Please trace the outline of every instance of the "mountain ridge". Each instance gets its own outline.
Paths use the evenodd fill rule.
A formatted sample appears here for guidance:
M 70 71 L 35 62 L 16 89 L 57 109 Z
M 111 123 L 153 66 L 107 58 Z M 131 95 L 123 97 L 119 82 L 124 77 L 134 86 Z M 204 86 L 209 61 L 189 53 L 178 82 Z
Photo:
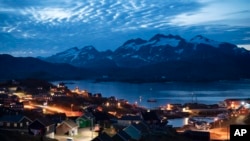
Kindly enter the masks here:
M 49 67 L 54 69 L 45 70 L 41 68 L 39 71 L 47 74 L 51 71 L 55 71 L 54 63 L 68 64 L 72 67 L 65 72 L 61 71 L 60 73 L 63 77 L 63 73 L 75 75 L 67 76 L 67 78 L 72 79 L 76 78 L 81 79 L 94 79 L 98 81 L 114 81 L 137 82 L 154 82 L 177 81 L 197 81 L 202 82 L 206 81 L 229 80 L 250 79 L 250 51 L 243 48 L 240 48 L 233 44 L 225 42 L 220 42 L 209 39 L 201 35 L 197 35 L 189 40 L 187 40 L 177 35 L 170 35 L 157 34 L 148 40 L 137 38 L 128 40 L 125 42 L 115 50 L 99 51 L 94 46 L 86 46 L 82 48 L 74 47 L 46 58 L 38 58 L 53 65 L 49 65 Z M 63 66 L 58 68 L 63 70 L 64 70 Z M 22 73 L 28 71 L 24 69 Z M 15 59 L 19 60 L 22 58 L 17 58 Z M 44 61 L 39 63 L 44 64 Z M 26 64 L 26 69 L 29 67 Z
M 93 72 L 87 69 L 82 68 L 78 68 L 69 64 L 57 63 L 50 63 L 36 58 L 30 57 L 14 57 L 10 55 L 6 54 L 0 54 L 0 66 L 2 66 L 0 70 L 0 80 L 17 79 L 35 78 L 38 79 L 50 80 L 79 79 L 86 79 L 90 77 L 95 75 Z
M 68 63 L 75 66 L 80 67 L 88 68 L 99 71 L 100 75 L 107 76 L 109 80 L 115 80 L 117 79 L 125 81 L 173 81 L 208 81 L 230 79 L 250 78 L 250 67 L 248 67 L 250 63 L 250 51 L 240 48 L 233 44 L 225 42 L 219 42 L 200 35 L 195 36 L 189 40 L 187 40 L 178 35 L 171 35 L 157 34 L 148 40 L 137 38 L 131 39 L 126 41 L 114 51 L 109 51 L 108 53 L 97 51 L 95 48 L 95 52 L 90 52 L 86 49 L 84 53 L 93 56 L 91 57 L 82 57 L 79 59 L 82 63 L 71 62 L 67 60 L 64 62 L 60 59 L 63 63 Z M 46 61 L 53 62 L 53 58 L 48 57 Z M 84 47 L 78 50 L 82 50 L 87 47 Z

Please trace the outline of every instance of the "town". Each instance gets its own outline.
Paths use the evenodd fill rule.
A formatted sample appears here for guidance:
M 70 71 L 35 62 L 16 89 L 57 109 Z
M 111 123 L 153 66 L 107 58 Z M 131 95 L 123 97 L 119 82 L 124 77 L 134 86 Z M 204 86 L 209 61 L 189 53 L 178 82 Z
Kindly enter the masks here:
M 87 90 L 82 89 L 78 87 L 72 90 L 68 89 L 67 84 L 61 83 L 54 85 L 46 81 L 34 79 L 26 79 L 24 80 L 11 80 L 0 83 L 0 138 L 12 140 L 17 138 L 21 140 L 68 141 L 152 141 L 156 140 L 161 141 L 169 140 L 170 141 L 191 141 L 200 140 L 204 141 L 217 140 L 230 140 L 229 131 L 230 125 L 235 124 L 250 124 L 250 99 L 225 99 L 222 103 L 210 105 L 194 102 L 182 104 L 168 104 L 155 108 L 150 108 L 144 107 L 135 103 L 131 104 L 125 99 L 120 99 L 114 96 L 108 97 L 103 97 L 101 93 L 92 93 Z M 175 127 L 169 123 L 170 119 L 187 118 L 186 123 L 180 127 Z M 156 101 L 147 101 L 151 103 Z

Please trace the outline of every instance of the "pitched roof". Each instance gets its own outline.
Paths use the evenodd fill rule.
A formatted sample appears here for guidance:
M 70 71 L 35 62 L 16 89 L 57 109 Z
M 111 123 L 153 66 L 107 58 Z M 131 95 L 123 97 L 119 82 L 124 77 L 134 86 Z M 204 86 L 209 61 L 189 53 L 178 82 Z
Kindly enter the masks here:
M 131 138 L 125 131 L 121 130 L 111 138 L 115 141 L 126 141 L 131 140 Z
M 91 141 L 113 141 L 112 138 L 106 133 L 104 132 L 98 136 Z
M 41 118 L 38 118 L 34 121 L 37 121 L 44 125 L 45 126 L 49 126 L 53 124 L 54 124 L 50 119 L 43 117 L 39 117 Z
M 25 116 L 21 115 L 5 115 L 1 117 L 0 116 L 0 121 L 11 122 L 19 122 L 24 118 L 25 118 L 31 121 L 30 119 Z
M 76 119 L 76 120 L 83 119 L 87 120 L 94 119 L 95 118 L 93 114 L 89 112 L 87 112 L 85 113 L 81 116 Z
M 133 126 L 131 125 L 129 126 L 128 126 L 122 130 L 124 130 L 124 132 L 126 132 L 132 139 L 139 140 L 141 138 L 141 134 L 140 130 L 139 130 Z
M 70 120 L 66 120 L 62 122 L 62 124 L 66 124 L 67 125 L 71 128 L 79 127 L 78 126 L 74 121 Z
M 141 117 L 139 116 L 123 116 L 118 120 L 141 120 Z
M 141 122 L 137 123 L 136 125 L 136 123 L 132 123 L 132 127 L 133 126 L 142 133 L 148 133 L 149 132 L 149 128 L 146 126 L 147 125 Z

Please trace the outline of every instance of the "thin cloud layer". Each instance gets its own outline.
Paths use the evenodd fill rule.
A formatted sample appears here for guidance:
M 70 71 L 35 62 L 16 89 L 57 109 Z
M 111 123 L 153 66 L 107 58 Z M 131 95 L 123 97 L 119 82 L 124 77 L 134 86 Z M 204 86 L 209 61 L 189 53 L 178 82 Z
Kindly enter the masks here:
M 95 0 L 88 1 L 72 0 L 45 0 L 41 1 L 25 0 L 20 1 L 8 0 L 0 0 L 0 53 L 8 53 L 17 56 L 47 56 L 74 46 L 82 47 L 88 45 L 92 45 L 101 50 L 109 49 L 114 50 L 127 40 L 133 38 L 141 37 L 147 39 L 157 33 L 170 34 L 168 33 L 179 35 L 188 39 L 198 34 L 204 34 L 204 36 L 221 41 L 231 42 L 237 44 L 250 44 L 249 36 L 250 28 L 250 14 L 249 5 L 247 0 L 223 0 L 219 1 L 213 0 L 182 0 L 178 1 L 166 0 Z

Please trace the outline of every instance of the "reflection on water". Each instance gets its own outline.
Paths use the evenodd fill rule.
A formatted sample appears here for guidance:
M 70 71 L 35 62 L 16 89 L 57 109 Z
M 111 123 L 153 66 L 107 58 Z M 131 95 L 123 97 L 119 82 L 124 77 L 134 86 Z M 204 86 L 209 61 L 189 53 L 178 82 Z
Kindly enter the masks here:
M 177 127 L 181 127 L 188 124 L 188 119 L 190 118 L 186 117 L 185 118 L 181 118 L 171 119 L 168 120 L 168 124 L 166 125 L 171 125 L 176 128 Z
M 181 83 L 177 82 L 161 83 L 154 83 L 136 84 L 132 83 L 112 82 L 106 82 L 94 83 L 91 81 L 64 81 L 69 88 L 73 89 L 76 87 L 87 90 L 92 93 L 100 93 L 106 97 L 114 96 L 120 99 L 125 99 L 132 103 L 137 103 L 142 106 L 151 107 L 161 106 L 170 103 L 179 103 L 181 104 L 196 101 L 200 103 L 211 104 L 215 104 L 228 98 L 250 98 L 250 80 L 243 80 L 241 81 L 226 81 L 206 83 Z M 147 100 L 149 99 L 155 99 L 158 101 L 155 103 L 148 103 Z M 54 82 L 52 83 L 56 84 L 59 82 Z
M 188 125 L 188 122 L 189 118 L 187 117 L 184 118 L 169 119 L 168 120 L 168 124 L 166 125 L 171 125 L 176 128 L 179 127 L 181 127 L 185 125 Z M 214 117 L 195 117 L 194 119 L 197 121 L 207 121 L 205 122 L 210 123 L 214 121 Z

